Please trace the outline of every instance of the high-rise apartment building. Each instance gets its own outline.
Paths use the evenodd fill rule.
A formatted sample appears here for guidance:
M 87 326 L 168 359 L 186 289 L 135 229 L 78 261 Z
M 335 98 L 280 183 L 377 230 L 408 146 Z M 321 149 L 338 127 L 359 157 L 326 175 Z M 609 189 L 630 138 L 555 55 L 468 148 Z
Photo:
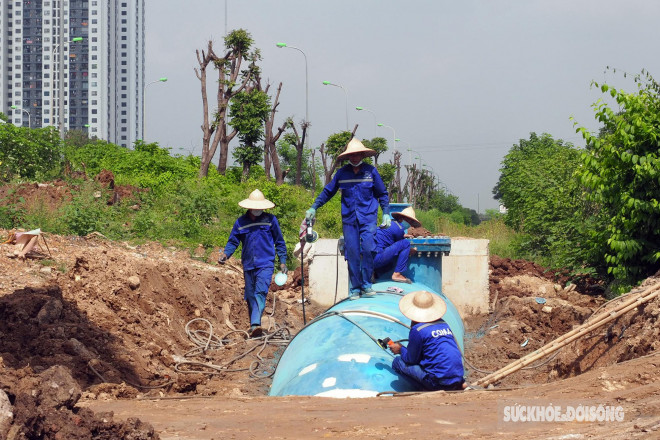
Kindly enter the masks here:
M 127 147 L 141 137 L 145 63 L 144 0 L 0 0 L 0 110 L 9 116 L 13 124 L 36 127 L 55 126 L 63 131 L 76 129 L 86 131 L 90 135 Z

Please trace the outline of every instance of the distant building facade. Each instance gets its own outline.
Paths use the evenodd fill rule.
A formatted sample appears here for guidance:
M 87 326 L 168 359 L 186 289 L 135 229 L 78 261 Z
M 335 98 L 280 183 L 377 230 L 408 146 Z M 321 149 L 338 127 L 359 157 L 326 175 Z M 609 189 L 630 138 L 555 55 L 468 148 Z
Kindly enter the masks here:
M 12 124 L 36 127 L 54 126 L 65 130 L 83 130 L 96 137 L 127 147 L 141 137 L 145 63 L 144 0 L 0 0 L 0 90 L 1 96 L 0 111 L 9 116 Z M 59 75 L 63 69 L 63 82 Z

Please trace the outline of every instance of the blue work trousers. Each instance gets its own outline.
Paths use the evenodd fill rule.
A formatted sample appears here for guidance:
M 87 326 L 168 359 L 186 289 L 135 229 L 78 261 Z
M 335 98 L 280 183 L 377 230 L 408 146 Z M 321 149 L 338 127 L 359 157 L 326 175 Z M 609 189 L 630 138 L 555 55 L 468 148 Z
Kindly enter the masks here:
M 448 378 L 441 381 L 441 380 L 430 375 L 425 371 L 418 364 L 412 365 L 407 364 L 402 360 L 401 356 L 397 356 L 393 359 L 392 366 L 394 371 L 411 379 L 418 383 L 422 388 L 429 391 L 446 390 L 462 390 L 464 381 L 462 377 L 458 378 Z
M 244 297 L 245 301 L 247 302 L 251 325 L 261 325 L 261 319 L 265 305 L 266 299 L 271 282 L 274 269 L 273 265 L 265 268 L 258 268 L 244 271 L 245 288 Z
M 376 270 L 383 272 L 389 269 L 396 262 L 394 272 L 402 273 L 406 271 L 408 267 L 408 263 L 410 252 L 410 242 L 405 239 L 395 242 L 390 246 L 379 251 L 374 259 L 374 266 Z
M 343 231 L 345 242 L 345 258 L 347 261 L 351 293 L 357 293 L 372 286 L 371 279 L 374 267 L 375 239 L 376 223 L 365 225 L 356 223 L 343 223 Z

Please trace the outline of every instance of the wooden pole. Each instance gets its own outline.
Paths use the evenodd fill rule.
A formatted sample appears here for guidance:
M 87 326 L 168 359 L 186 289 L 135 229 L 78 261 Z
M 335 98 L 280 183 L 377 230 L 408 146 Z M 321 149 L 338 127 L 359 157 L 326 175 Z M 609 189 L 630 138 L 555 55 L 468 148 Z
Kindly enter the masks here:
M 656 283 L 642 292 L 635 295 L 610 310 L 597 315 L 594 319 L 586 322 L 578 327 L 556 339 L 537 350 L 476 381 L 473 385 L 484 387 L 496 382 L 543 357 L 556 351 L 599 327 L 613 320 L 644 303 L 649 301 L 660 294 L 660 283 Z

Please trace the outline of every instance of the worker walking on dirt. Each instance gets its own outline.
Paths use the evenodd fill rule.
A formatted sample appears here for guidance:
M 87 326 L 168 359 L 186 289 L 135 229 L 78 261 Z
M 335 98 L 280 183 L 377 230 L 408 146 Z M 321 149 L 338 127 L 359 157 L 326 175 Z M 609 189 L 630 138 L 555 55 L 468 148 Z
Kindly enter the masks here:
M 369 164 L 363 163 L 363 159 L 375 155 L 375 151 L 365 147 L 358 139 L 352 138 L 345 151 L 337 157 L 337 161 L 346 160 L 350 162 L 338 170 L 329 184 L 324 188 L 306 213 L 306 219 L 313 220 L 317 210 L 332 198 L 341 189 L 341 210 L 343 231 L 345 242 L 345 257 L 347 261 L 350 284 L 350 298 L 355 300 L 359 296 L 375 296 L 371 281 L 373 270 L 373 261 L 375 250 L 375 236 L 377 224 L 378 208 L 379 204 L 383 213 L 383 224 L 388 228 L 392 222 L 389 213 L 389 202 L 387 190 L 376 168 Z
M 442 318 L 447 308 L 446 304 L 440 296 L 426 291 L 416 291 L 407 294 L 400 299 L 399 307 L 403 315 L 412 320 L 407 347 L 395 342 L 389 346 L 392 352 L 401 355 L 395 357 L 392 363 L 392 367 L 396 372 L 409 378 L 420 384 L 427 391 L 446 390 L 464 390 L 467 386 L 463 378 L 464 370 L 462 359 L 462 355 L 450 327 Z
M 279 257 L 281 272 L 287 273 L 286 259 L 287 253 L 285 242 L 277 218 L 273 215 L 263 211 L 275 207 L 273 202 L 266 199 L 261 191 L 256 189 L 247 198 L 239 202 L 239 206 L 248 210 L 245 214 L 238 218 L 234 224 L 225 248 L 221 251 L 218 262 L 222 265 L 234 253 L 240 243 L 242 246 L 242 260 L 245 284 L 244 298 L 247 303 L 251 325 L 249 331 L 250 337 L 259 337 L 263 332 L 261 325 L 261 320 L 274 269 L 275 253 Z
M 374 266 L 376 275 L 391 270 L 394 266 L 394 271 L 390 280 L 397 282 L 410 283 L 412 281 L 402 274 L 407 270 L 409 257 L 415 250 L 407 239 L 413 237 L 405 232 L 408 228 L 421 226 L 421 222 L 416 219 L 413 207 L 407 207 L 401 212 L 396 212 L 391 214 L 395 221 L 392 221 L 390 227 L 377 229 L 375 238 L 376 242 L 376 255 L 374 259 Z

